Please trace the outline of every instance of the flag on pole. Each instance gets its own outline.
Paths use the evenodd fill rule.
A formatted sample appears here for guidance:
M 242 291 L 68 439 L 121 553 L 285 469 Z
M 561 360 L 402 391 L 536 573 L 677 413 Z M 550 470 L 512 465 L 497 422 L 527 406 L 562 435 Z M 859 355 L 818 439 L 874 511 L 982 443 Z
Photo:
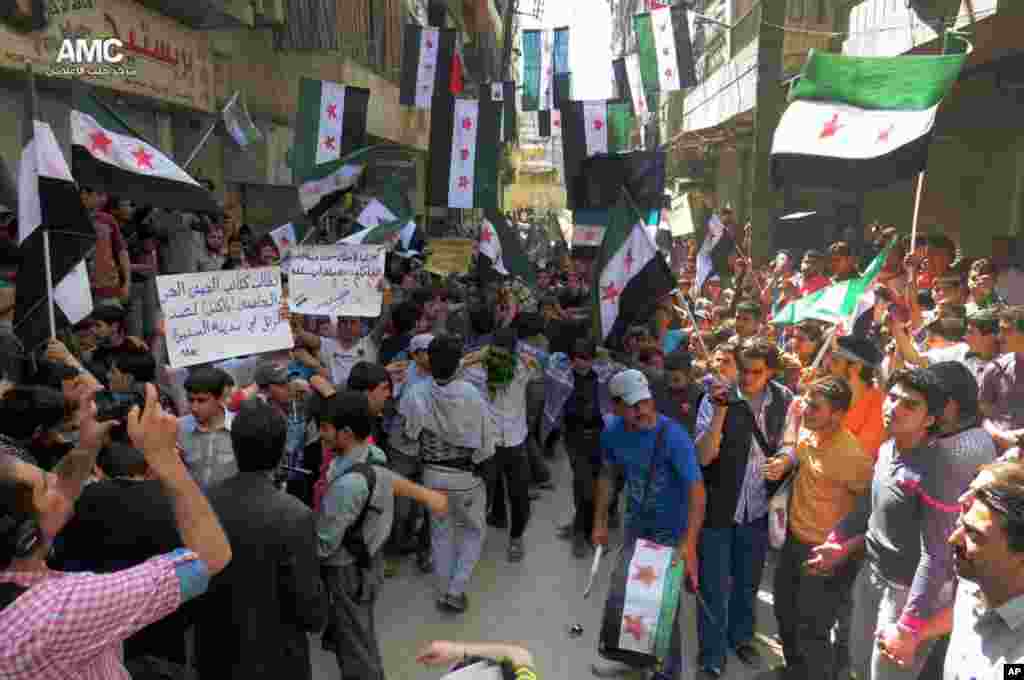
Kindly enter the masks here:
M 55 309 L 54 320 L 58 327 L 80 321 L 91 313 L 93 302 L 84 258 L 95 242 L 95 232 L 67 163 L 50 125 L 37 117 L 34 77 L 29 69 L 26 95 L 25 138 L 18 171 L 17 209 L 19 228 L 18 241 L 22 256 L 17 281 L 14 330 L 26 348 L 34 348 L 51 336 L 46 268 L 46 240 L 41 226 L 50 232 L 50 270 L 53 286 Z
M 75 80 L 73 87 L 73 106 L 70 116 L 73 173 L 80 185 L 131 199 L 138 205 L 151 205 L 172 210 L 202 211 L 215 212 L 219 209 L 212 194 L 161 151 L 132 130 L 118 114 L 94 95 L 87 84 Z
M 644 90 L 649 93 L 663 93 L 692 87 L 696 82 L 693 53 L 686 7 L 680 3 L 669 7 L 660 7 L 634 15 L 633 23 L 637 38 L 638 62 Z
M 600 247 L 608 225 L 608 211 L 603 209 L 580 209 L 573 212 L 574 226 L 572 236 L 572 247 Z
M 874 302 L 873 284 L 884 266 L 893 244 L 889 243 L 871 263 L 861 276 L 826 287 L 792 302 L 773 316 L 772 323 L 779 325 L 793 325 L 808 319 L 844 324 L 847 333 L 854 327 L 860 316 L 873 308 Z
M 625 197 L 625 188 L 620 188 L 622 198 L 617 206 L 606 211 L 606 230 L 595 270 L 597 283 L 594 287 L 594 298 L 602 340 L 622 337 L 629 325 L 637 321 L 648 319 L 653 312 L 659 299 L 675 287 L 675 281 L 664 258 L 659 254 L 650 225 L 656 226 L 660 217 L 659 210 L 647 210 L 643 216 L 631 201 Z
M 498 203 L 497 170 L 499 150 L 499 109 L 475 99 L 439 99 L 433 104 L 427 186 L 427 205 L 464 209 L 496 207 Z
M 627 153 L 600 154 L 587 158 L 582 162 L 580 176 L 574 187 L 575 209 L 596 208 L 611 208 L 618 204 L 621 188 L 625 187 L 631 200 L 640 211 L 652 210 L 660 213 L 664 200 L 667 154 L 663 151 L 635 151 Z
M 239 92 L 235 92 L 223 110 L 222 115 L 227 131 L 238 146 L 244 149 L 263 140 L 263 135 L 253 122 L 248 112 L 246 105 Z
M 405 26 L 400 85 L 400 105 L 423 110 L 431 110 L 433 97 L 450 94 L 454 64 L 456 33 L 454 29 L 418 26 L 409 24 Z
M 502 258 L 502 245 L 497 233 L 490 221 L 485 218 L 481 226 L 479 237 L 479 253 L 490 260 L 493 268 L 501 274 L 506 276 L 510 273 L 506 268 Z
M 773 179 L 777 185 L 832 186 L 861 192 L 908 178 L 924 169 L 938 108 L 956 80 L 966 59 L 967 54 L 915 55 L 888 57 L 854 57 L 811 50 L 800 77 L 792 89 L 790 104 L 784 113 L 776 130 L 771 153 Z
M 416 224 L 414 220 L 402 221 L 398 220 L 373 227 L 368 227 L 340 240 L 339 243 L 375 245 L 386 245 L 396 250 L 400 245 L 402 250 L 409 250 L 416 230 Z
M 355 185 L 365 167 L 358 159 L 367 142 L 367 117 L 370 93 L 367 89 L 344 85 L 340 83 L 302 78 L 300 82 L 296 127 L 293 170 L 298 181 L 300 202 L 305 213 L 318 213 L 330 205 L 341 193 Z
M 726 264 L 728 254 L 735 250 L 735 243 L 726 226 L 722 223 L 717 212 L 709 218 L 703 241 L 697 255 L 695 282 L 695 291 L 699 292 L 706 281 L 714 275 L 723 275 L 727 270 Z
M 530 284 L 535 282 L 534 268 L 525 252 L 522 241 L 515 226 L 509 223 L 502 212 L 497 209 L 488 209 L 483 212 L 491 228 L 497 236 L 500 248 L 501 262 L 509 275 L 517 277 Z
M 575 186 L 581 177 L 583 160 L 601 154 L 622 152 L 628 149 L 634 121 L 629 105 L 597 100 L 591 101 L 572 102 L 562 112 L 561 118 L 564 167 L 564 177 L 570 210 L 576 206 Z M 611 200 L 617 200 L 613 194 Z

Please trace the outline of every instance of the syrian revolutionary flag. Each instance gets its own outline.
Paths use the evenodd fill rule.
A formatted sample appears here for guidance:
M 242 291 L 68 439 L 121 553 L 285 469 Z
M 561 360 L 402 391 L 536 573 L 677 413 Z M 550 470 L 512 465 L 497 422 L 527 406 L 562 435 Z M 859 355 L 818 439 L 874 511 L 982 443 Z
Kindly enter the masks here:
M 552 45 L 549 82 L 547 82 L 548 90 L 542 90 L 541 104 L 538 117 L 540 135 L 547 137 L 551 136 L 553 126 L 552 118 L 558 114 L 563 107 L 569 105 L 571 98 L 571 76 L 569 64 L 569 28 L 559 28 L 552 31 Z
M 585 159 L 601 154 L 617 153 L 628 149 L 634 121 L 630 105 L 599 100 L 592 101 L 571 102 L 569 106 L 562 110 L 561 122 L 565 181 L 570 208 L 577 207 L 575 201 L 576 192 L 575 187 L 582 174 L 582 166 Z M 610 200 L 617 200 L 617 192 Z
M 72 173 L 49 124 L 37 119 L 34 77 L 29 70 L 26 99 L 26 119 L 29 123 L 20 160 L 17 184 L 18 243 L 22 258 L 18 273 L 15 306 L 15 331 L 26 347 L 32 349 L 51 335 L 48 310 L 48 289 L 45 266 L 47 241 L 49 245 L 49 260 L 56 324 L 61 325 L 79 322 L 92 312 L 92 298 L 84 258 L 95 242 L 95 231 L 80 198 Z M 44 231 L 41 227 L 49 232 L 49 239 L 44 238 Z
M 873 284 L 884 266 L 892 246 L 891 242 L 871 263 L 862 276 L 826 287 L 792 302 L 773 316 L 772 323 L 779 325 L 793 325 L 808 319 L 814 319 L 843 325 L 844 334 L 849 334 L 863 315 L 873 309 L 875 300 Z
M 357 157 L 367 143 L 367 116 L 370 93 L 367 89 L 349 86 L 334 82 L 302 78 L 300 82 L 293 161 L 293 168 L 299 184 L 300 203 L 307 214 L 318 214 L 330 206 L 341 194 L 356 184 L 364 167 Z
M 398 220 L 382 224 L 378 226 L 366 228 L 340 240 L 339 243 L 374 245 L 386 245 L 393 248 L 400 246 L 402 250 L 408 250 L 415 234 L 416 228 L 415 220 Z
M 138 205 L 151 205 L 172 210 L 201 211 L 216 212 L 218 206 L 209 192 L 160 150 L 133 131 L 115 111 L 102 102 L 82 83 L 76 83 L 73 106 L 70 116 L 73 173 L 80 185 L 131 199 Z
M 967 54 L 915 55 L 891 57 L 852 57 L 812 51 L 791 93 L 791 101 L 776 130 L 771 154 L 773 179 L 777 185 L 834 186 L 853 191 L 864 191 L 907 178 L 924 169 L 939 105 L 957 79 Z
M 605 234 L 595 269 L 597 279 L 594 292 L 602 339 L 621 338 L 631 323 L 648 319 L 655 309 L 659 298 L 668 293 L 675 287 L 675 281 L 666 262 L 659 254 L 651 226 L 656 226 L 660 217 L 659 210 L 647 210 L 642 217 L 632 203 L 624 198 L 617 206 L 605 211 Z
M 736 244 L 725 225 L 721 221 L 717 212 L 709 218 L 703 241 L 697 255 L 695 282 L 695 290 L 700 291 L 705 282 L 714 275 L 721 275 L 728 272 L 728 256 L 735 250 Z
M 644 90 L 649 93 L 662 93 L 684 89 L 696 85 L 696 79 L 687 10 L 681 3 L 670 7 L 660 7 L 633 16 L 633 23 L 637 38 L 638 62 Z
M 466 209 L 496 207 L 498 203 L 497 168 L 500 143 L 498 143 L 500 110 L 496 104 L 472 99 L 448 99 L 435 101 L 432 113 L 427 195 L 427 205 Z
M 626 556 L 626 568 L 617 570 L 610 586 L 606 607 L 603 615 L 599 643 L 602 654 L 626 663 L 635 662 L 645 665 L 667 657 L 678 608 L 684 568 L 683 562 L 672 566 L 674 547 L 661 545 L 641 538 Z
M 516 85 L 514 81 L 490 82 L 481 91 L 481 104 L 493 105 L 499 110 L 499 139 L 503 142 L 514 140 L 517 136 L 517 120 L 515 100 Z
M 553 101 L 552 88 L 554 70 L 553 59 L 554 43 L 553 34 L 550 29 L 530 29 L 522 31 L 521 42 L 523 61 L 523 90 L 521 106 L 523 111 L 534 111 L 551 110 Z
M 456 31 L 452 29 L 419 26 L 410 24 L 405 26 L 400 87 L 400 105 L 423 110 L 431 110 L 434 97 L 451 94 L 456 35 Z
M 486 218 L 481 225 L 479 240 L 479 253 L 490 260 L 493 268 L 502 275 L 508 275 L 509 273 L 505 266 L 502 256 L 502 246 L 501 241 L 492 223 Z
M 562 115 L 561 110 L 556 108 L 546 112 L 538 112 L 538 133 L 540 137 L 560 137 L 562 134 Z
M 232 138 L 238 146 L 244 149 L 251 145 L 262 141 L 263 135 L 253 122 L 248 112 L 246 105 L 239 92 L 235 92 L 221 113 L 226 128 Z
M 490 224 L 490 229 L 497 238 L 501 264 L 507 274 L 518 278 L 530 284 L 535 283 L 535 270 L 528 257 L 516 227 L 510 223 L 502 212 L 496 208 L 484 210 L 485 224 Z M 480 252 L 485 253 L 484 243 L 480 243 Z
M 582 209 L 574 211 L 574 226 L 572 236 L 572 247 L 600 247 L 607 229 L 608 211 L 600 209 Z

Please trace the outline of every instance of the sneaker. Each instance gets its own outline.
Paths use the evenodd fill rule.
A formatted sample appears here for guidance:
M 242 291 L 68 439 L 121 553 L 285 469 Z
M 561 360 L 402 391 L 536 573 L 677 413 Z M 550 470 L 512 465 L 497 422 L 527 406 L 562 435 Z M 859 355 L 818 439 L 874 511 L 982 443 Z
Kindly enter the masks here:
M 522 538 L 511 539 L 508 547 L 507 554 L 508 560 L 511 562 L 518 562 L 522 561 L 525 555 L 525 549 Z
M 748 642 L 738 645 L 735 649 L 736 655 L 745 665 L 756 668 L 762 666 L 762 655 L 758 649 Z
M 532 488 L 528 490 L 528 497 L 530 501 L 535 501 L 539 499 L 542 495 L 539 489 Z
M 553 480 L 549 479 L 548 480 L 538 483 L 537 486 L 539 489 L 546 490 L 551 490 L 555 489 L 555 484 Z
M 712 678 L 717 680 L 723 676 L 723 670 L 721 667 L 709 665 L 704 665 L 699 668 L 699 677 L 704 678 Z
M 507 518 L 492 515 L 488 515 L 487 520 L 487 526 L 495 528 L 503 529 L 507 528 Z
M 588 542 L 582 534 L 576 534 L 573 540 L 573 545 L 572 552 L 574 557 L 579 558 L 583 558 L 586 554 L 588 546 Z
M 417 555 L 417 561 L 416 559 L 417 566 L 421 573 L 428 574 L 433 572 L 433 561 L 431 553 L 427 552 L 422 552 Z
M 457 613 L 464 613 L 468 608 L 468 596 L 464 593 L 459 595 L 447 594 L 444 599 L 446 606 L 451 610 Z
M 595 677 L 604 678 L 610 678 L 623 677 L 631 674 L 634 669 L 628 665 L 617 662 L 605 661 L 591 664 L 591 672 Z

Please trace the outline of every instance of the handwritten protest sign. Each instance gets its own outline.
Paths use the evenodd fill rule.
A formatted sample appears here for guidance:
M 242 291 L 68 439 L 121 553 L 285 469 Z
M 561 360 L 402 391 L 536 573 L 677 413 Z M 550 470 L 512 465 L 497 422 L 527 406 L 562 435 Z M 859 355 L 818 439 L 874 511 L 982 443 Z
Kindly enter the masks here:
M 386 246 L 338 243 L 326 246 L 302 246 L 293 248 L 291 252 L 289 281 L 290 287 L 289 307 L 293 313 L 315 315 L 375 317 L 381 314 L 383 297 L 380 284 L 385 272 Z
M 293 339 L 289 323 L 281 318 L 282 291 L 280 269 L 276 267 L 254 269 L 230 270 L 156 277 L 160 305 L 166 320 L 166 335 L 170 366 L 174 368 L 222 360 L 227 358 L 293 348 Z
M 467 274 L 471 266 L 475 241 L 470 239 L 450 238 L 432 239 L 428 246 L 430 253 L 424 269 L 429 272 L 444 276 L 451 274 Z

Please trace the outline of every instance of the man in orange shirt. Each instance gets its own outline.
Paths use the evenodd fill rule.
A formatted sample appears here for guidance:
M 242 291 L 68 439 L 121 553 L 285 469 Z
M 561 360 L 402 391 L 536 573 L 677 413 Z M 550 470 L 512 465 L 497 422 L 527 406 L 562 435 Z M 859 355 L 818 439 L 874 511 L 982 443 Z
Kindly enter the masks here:
M 831 375 L 846 380 L 852 391 L 852 402 L 843 422 L 843 427 L 851 432 L 860 442 L 862 450 L 874 460 L 877 456 L 879 447 L 886 437 L 882 416 L 883 393 L 874 386 L 875 371 L 882 361 L 882 355 L 872 342 L 864 338 L 845 336 L 837 339 L 829 357 L 828 366 Z
M 831 523 L 853 510 L 858 497 L 867 491 L 872 479 L 873 462 L 863 452 L 857 439 L 843 426 L 852 398 L 850 386 L 841 378 L 827 377 L 811 385 L 805 398 L 806 404 L 798 445 L 767 461 L 764 467 L 766 479 L 778 480 L 795 467 L 786 538 L 775 573 L 774 604 L 786 665 L 782 677 L 788 680 L 834 679 L 836 674 L 841 637 L 833 644 L 829 637 L 844 598 L 849 596 L 859 565 L 850 561 L 829 575 L 811 574 L 805 566 L 817 539 L 828 536 Z

